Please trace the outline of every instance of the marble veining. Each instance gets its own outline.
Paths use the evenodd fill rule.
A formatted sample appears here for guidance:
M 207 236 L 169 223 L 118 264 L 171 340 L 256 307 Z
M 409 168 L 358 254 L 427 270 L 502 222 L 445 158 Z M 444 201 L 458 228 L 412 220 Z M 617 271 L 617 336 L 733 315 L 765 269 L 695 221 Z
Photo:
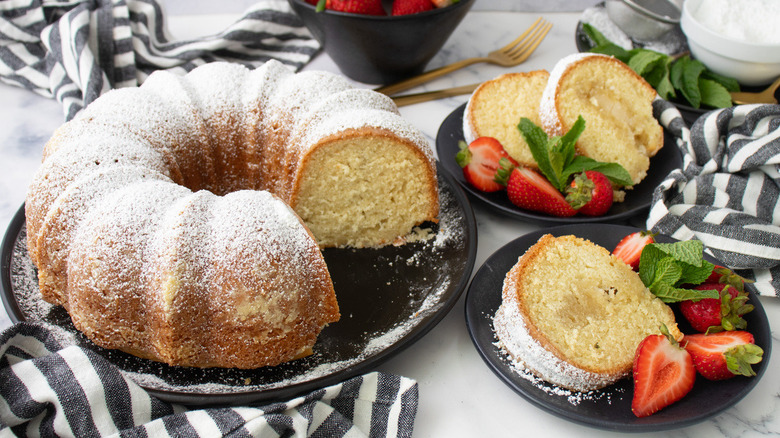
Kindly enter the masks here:
M 462 301 L 427 335 L 378 369 L 415 378 L 420 384 L 420 402 L 415 428 L 415 437 L 549 436 L 604 437 L 618 434 L 581 426 L 551 415 L 527 402 L 496 378 L 480 358 L 470 340 L 464 320 L 464 305 Z M 505 72 L 551 69 L 558 59 L 575 51 L 574 30 L 579 16 L 578 12 L 488 12 L 477 10 L 469 14 L 443 49 L 429 64 L 430 69 L 467 57 L 482 55 L 509 42 L 541 15 L 555 25 L 550 34 L 525 64 L 511 68 L 477 64 L 409 91 L 418 92 L 484 81 Z M 7 225 L 22 203 L 31 177 L 38 165 L 43 144 L 64 118 L 56 101 L 0 83 L 0 168 L 0 223 Z M 758 386 L 734 407 L 707 421 L 684 429 L 654 434 L 636 434 L 641 437 L 759 437 L 780 435 L 779 401 L 780 389 L 780 373 L 773 372 L 780 364 L 777 353 L 770 358 L 769 369 Z M 497 249 L 509 241 L 539 227 L 496 214 L 475 201 L 472 205 L 476 214 L 479 231 L 479 244 L 476 263 L 477 268 Z M 440 124 L 448 114 L 466 101 L 467 95 L 400 108 L 402 114 L 421 129 L 433 145 Z M 191 17 L 181 16 L 170 19 L 171 33 L 183 37 L 194 32 Z M 780 305 L 776 299 L 765 296 L 762 301 L 771 321 L 780 321 Z M 320 55 L 305 69 L 337 71 L 336 67 L 326 55 Z M 12 324 L 4 311 L 0 311 L 0 331 Z M 780 347 L 776 332 L 773 337 L 773 348 L 777 352 Z M 494 0 L 481 0 L 482 5 Z M 445 161 L 453 157 L 437 157 Z M 366 88 L 370 84 L 355 84 Z

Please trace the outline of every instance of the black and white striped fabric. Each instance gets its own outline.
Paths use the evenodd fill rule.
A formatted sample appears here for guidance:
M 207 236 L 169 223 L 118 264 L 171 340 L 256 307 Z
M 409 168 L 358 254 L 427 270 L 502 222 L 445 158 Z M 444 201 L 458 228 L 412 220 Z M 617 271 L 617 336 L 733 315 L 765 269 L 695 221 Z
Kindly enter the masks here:
M 231 61 L 255 68 L 269 59 L 276 59 L 296 69 L 301 68 L 316 54 L 320 47 L 285 0 L 260 0 L 237 21 L 219 34 L 187 41 L 172 41 L 167 31 L 163 10 L 157 0 L 1 0 L 0 5 L 0 79 L 7 83 L 27 88 L 47 97 L 53 97 L 62 103 L 66 120 L 71 119 L 85 106 L 110 89 L 140 85 L 152 71 L 163 69 L 184 73 L 202 64 L 214 61 Z
M 665 181 L 656 188 L 647 222 L 647 228 L 683 240 L 700 239 L 712 255 L 745 277 L 753 279 L 760 295 L 780 296 L 780 105 L 743 105 L 707 113 L 695 121 L 689 130 L 678 111 L 668 103 L 658 101 L 655 108 L 657 117 L 675 135 L 684 159 L 683 168 L 672 172 Z
M 185 407 L 160 401 L 127 378 L 101 356 L 76 346 L 62 348 L 57 327 L 34 323 L 18 323 L 0 335 L 0 436 L 153 437 L 411 437 L 417 408 L 418 392 L 417 383 L 408 378 L 377 372 L 366 374 L 289 401 L 254 407 L 227 407 L 189 410 Z

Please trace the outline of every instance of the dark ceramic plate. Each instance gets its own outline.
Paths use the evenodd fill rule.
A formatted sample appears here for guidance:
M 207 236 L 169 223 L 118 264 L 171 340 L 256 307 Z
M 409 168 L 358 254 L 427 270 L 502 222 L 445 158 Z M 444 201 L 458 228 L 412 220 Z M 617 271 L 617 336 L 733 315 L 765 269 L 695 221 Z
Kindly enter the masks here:
M 309 357 L 278 366 L 252 370 L 224 369 L 204 369 L 173 367 L 95 346 L 75 329 L 63 308 L 45 303 L 39 297 L 36 274 L 26 251 L 24 207 L 19 210 L 9 226 L 2 245 L 1 291 L 4 304 L 13 321 L 45 321 L 75 334 L 77 344 L 97 352 L 119 367 L 126 375 L 161 399 L 190 405 L 233 404 L 281 400 L 367 372 L 419 339 L 435 326 L 450 310 L 466 287 L 475 262 L 477 238 L 475 219 L 466 195 L 446 172 L 439 170 L 439 182 L 441 205 L 440 223 L 432 226 L 436 235 L 428 241 L 375 249 L 325 249 L 323 253 L 334 283 L 342 317 L 340 321 L 324 328 L 314 348 L 315 353 Z
M 766 314 L 754 288 L 747 284 L 755 310 L 745 316 L 756 343 L 764 349 L 764 360 L 754 367 L 757 374 L 754 378 L 739 377 L 719 382 L 712 382 L 699 377 L 690 393 L 681 400 L 648 417 L 636 418 L 630 408 L 633 395 L 633 383 L 629 377 L 609 387 L 582 395 L 578 393 L 569 393 L 518 371 L 497 346 L 493 328 L 492 319 L 501 302 L 501 293 L 504 277 L 520 256 L 544 234 L 549 233 L 557 236 L 571 234 L 588 239 L 609 249 L 613 248 L 622 237 L 639 229 L 626 226 L 606 224 L 581 224 L 560 226 L 536 231 L 515 239 L 492 254 L 475 274 L 467 292 L 465 306 L 466 321 L 471 338 L 479 353 L 490 369 L 506 384 L 534 405 L 552 414 L 574 422 L 602 429 L 627 432 L 646 432 L 685 427 L 706 420 L 733 406 L 755 387 L 766 370 L 771 350 L 771 333 Z M 679 327 L 685 334 L 694 332 L 675 308 Z M 673 242 L 671 238 L 659 236 L 658 241 Z
M 576 216 L 563 218 L 521 209 L 511 203 L 503 191 L 488 193 L 477 190 L 464 179 L 462 170 L 454 159 L 459 150 L 458 142 L 464 139 L 463 128 L 463 114 L 466 104 L 463 104 L 447 116 L 439 128 L 436 141 L 437 151 L 440 163 L 468 193 L 498 211 L 513 217 L 540 224 L 554 224 L 600 222 L 623 222 L 646 211 L 651 204 L 653 191 L 666 177 L 671 171 L 682 166 L 682 158 L 672 137 L 664 130 L 665 146 L 651 159 L 649 171 L 645 179 L 631 190 L 627 191 L 624 202 L 613 204 L 606 215 L 598 217 Z

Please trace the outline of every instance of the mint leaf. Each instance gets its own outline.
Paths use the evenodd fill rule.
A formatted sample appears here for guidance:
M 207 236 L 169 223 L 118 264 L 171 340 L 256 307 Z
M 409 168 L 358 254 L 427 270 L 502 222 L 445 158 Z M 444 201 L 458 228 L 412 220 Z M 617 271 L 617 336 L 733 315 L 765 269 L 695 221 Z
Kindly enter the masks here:
M 666 255 L 672 256 L 679 261 L 698 266 L 701 266 L 704 261 L 702 256 L 703 250 L 703 243 L 698 240 L 689 240 L 687 241 L 680 241 L 672 243 L 655 243 L 651 244 L 653 249 L 655 249 Z
M 703 242 L 696 240 L 690 240 L 671 243 L 653 243 L 645 246 L 640 257 L 639 274 L 641 280 L 649 290 L 665 302 L 673 302 L 691 299 L 714 298 L 719 298 L 719 293 L 714 290 L 701 291 L 697 290 L 680 288 L 680 286 L 687 284 L 700 285 L 712 272 L 714 265 L 703 258 Z
M 517 127 L 528 145 L 532 155 L 538 165 L 540 172 L 548 178 L 548 180 L 556 174 L 550 161 L 549 150 L 549 144 L 550 140 L 546 132 L 529 119 L 525 117 L 522 117 Z
M 701 93 L 701 100 L 702 104 L 717 108 L 726 108 L 732 106 L 732 100 L 729 91 L 722 85 L 718 82 L 701 77 L 699 80 L 699 86 Z
M 685 56 L 672 63 L 670 67 L 670 72 L 669 77 L 670 81 L 674 88 L 678 90 L 682 90 L 683 86 L 683 82 L 682 78 L 684 69 L 686 64 L 689 59 L 687 56 Z
M 629 174 L 620 164 L 599 162 L 588 157 L 581 156 L 576 154 L 576 141 L 585 129 L 586 122 L 580 115 L 570 129 L 562 136 L 549 138 L 545 132 L 528 118 L 522 118 L 517 126 L 521 134 L 527 143 L 540 171 L 554 187 L 563 192 L 568 185 L 572 175 L 588 170 L 599 170 L 616 185 L 623 186 L 632 186 L 633 182 Z
M 666 256 L 660 259 L 656 264 L 654 276 L 651 283 L 647 286 L 651 291 L 664 289 L 667 286 L 675 285 L 682 275 L 682 269 L 674 258 Z
M 594 44 L 589 51 L 595 53 L 600 53 L 615 57 L 625 63 L 647 81 L 657 91 L 659 96 L 664 99 L 677 99 L 684 100 L 692 106 L 698 108 L 703 105 L 710 107 L 724 107 L 731 106 L 731 102 L 726 102 L 726 97 L 721 90 L 708 83 L 704 83 L 699 80 L 704 79 L 716 82 L 724 87 L 727 92 L 739 91 L 740 85 L 735 79 L 717 74 L 706 68 L 703 64 L 687 55 L 678 58 L 643 48 L 626 50 L 610 41 L 602 34 L 587 23 L 583 27 L 583 31 Z
M 677 62 L 684 61 L 682 75 L 682 86 L 681 91 L 692 107 L 699 108 L 701 104 L 701 92 L 699 88 L 699 78 L 705 69 L 704 65 L 699 61 L 691 59 L 687 56 Z
M 572 126 L 562 137 L 563 148 L 565 148 L 567 156 L 569 161 L 574 157 L 575 151 L 575 146 L 576 142 L 582 133 L 585 129 L 586 124 L 584 118 L 580 115 Z
M 637 73 L 642 76 L 643 76 L 652 71 L 655 67 L 667 57 L 661 53 L 643 49 L 637 51 L 632 55 L 627 64 Z
M 735 79 L 728 77 L 720 75 L 708 69 L 703 72 L 701 77 L 703 78 L 712 80 L 720 84 L 725 87 L 727 91 L 732 92 L 736 92 L 740 91 L 740 85 Z
M 629 173 L 620 164 L 614 163 L 608 163 L 600 162 L 588 157 L 582 156 L 575 156 L 566 170 L 566 177 L 589 170 L 595 170 L 602 173 L 614 184 L 620 186 L 631 186 L 634 184 Z
M 659 287 L 655 290 L 651 290 L 661 301 L 668 303 L 672 303 L 689 300 L 700 300 L 706 298 L 719 298 L 717 291 L 703 291 L 692 289 L 677 288 L 664 284 L 663 286 Z
M 594 47 L 595 46 L 610 44 L 614 45 L 611 41 L 607 39 L 604 35 L 590 24 L 588 23 L 583 23 L 582 28 L 583 31 L 593 43 Z

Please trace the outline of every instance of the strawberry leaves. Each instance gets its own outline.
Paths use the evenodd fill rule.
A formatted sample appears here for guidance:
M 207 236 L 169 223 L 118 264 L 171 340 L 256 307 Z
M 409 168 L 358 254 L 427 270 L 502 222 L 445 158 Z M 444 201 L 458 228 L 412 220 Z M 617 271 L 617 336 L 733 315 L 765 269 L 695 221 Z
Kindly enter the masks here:
M 595 170 L 601 172 L 616 186 L 632 186 L 633 182 L 627 171 L 620 165 L 616 163 L 603 163 L 575 153 L 575 143 L 585 128 L 585 120 L 580 116 L 568 132 L 561 136 L 549 137 L 546 132 L 529 119 L 524 117 L 519 122 L 518 129 L 525 140 L 542 174 L 549 180 L 552 185 L 560 191 L 564 191 L 571 179 L 572 175 L 589 170 Z

